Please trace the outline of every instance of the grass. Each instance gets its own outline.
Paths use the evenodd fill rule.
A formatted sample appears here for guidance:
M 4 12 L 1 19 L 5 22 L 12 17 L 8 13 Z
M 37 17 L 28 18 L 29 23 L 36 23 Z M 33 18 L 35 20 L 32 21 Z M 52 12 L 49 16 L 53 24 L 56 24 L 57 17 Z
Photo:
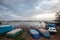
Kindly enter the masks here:
M 1 36 L 0 39 L 2 39 Z
M 14 38 L 16 39 L 12 39 L 15 40 L 26 40 L 23 38 Z
M 60 36 L 60 31 L 58 33 Z
M 21 36 L 18 36 L 14 38 L 11 38 L 11 40 L 27 40 L 25 38 Z M 0 40 L 3 40 L 3 37 L 0 37 Z M 8 38 L 8 40 L 9 40 L 9 39 Z
M 15 40 L 26 40 L 24 37 L 20 36 L 17 37 L 12 39 Z
M 15 37 L 17 38 L 12 38 L 12 40 L 27 40 L 25 38 L 21 37 Z M 1 38 L 0 36 L 0 40 L 3 40 L 2 36 Z

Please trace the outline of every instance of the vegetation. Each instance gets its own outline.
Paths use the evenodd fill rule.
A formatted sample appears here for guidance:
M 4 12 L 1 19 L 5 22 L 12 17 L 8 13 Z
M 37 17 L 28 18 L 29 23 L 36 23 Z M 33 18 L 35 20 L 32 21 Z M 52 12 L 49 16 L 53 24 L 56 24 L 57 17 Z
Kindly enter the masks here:
M 14 40 L 25 40 L 25 38 L 24 38 L 17 37 L 17 38 L 12 39 Z

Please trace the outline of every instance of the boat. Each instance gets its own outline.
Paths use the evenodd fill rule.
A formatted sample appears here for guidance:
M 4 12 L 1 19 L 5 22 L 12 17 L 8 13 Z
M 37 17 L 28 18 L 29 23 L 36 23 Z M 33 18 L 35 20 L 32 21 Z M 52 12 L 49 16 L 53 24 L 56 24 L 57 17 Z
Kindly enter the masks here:
M 6 33 L 6 37 L 14 38 L 17 37 L 17 36 L 22 34 L 23 33 L 23 29 L 15 29 L 11 31 Z
M 39 32 L 35 29 L 29 29 L 29 32 L 32 38 L 37 39 L 40 37 L 39 34 Z
M 49 23 L 47 26 L 49 32 L 57 32 L 56 27 L 56 25 L 54 24 Z
M 41 33 L 43 37 L 48 38 L 50 38 L 50 34 L 48 30 L 44 29 L 38 29 L 40 33 Z
M 3 34 L 10 31 L 14 29 L 14 27 L 13 29 L 11 25 L 1 25 L 0 28 L 0 34 Z

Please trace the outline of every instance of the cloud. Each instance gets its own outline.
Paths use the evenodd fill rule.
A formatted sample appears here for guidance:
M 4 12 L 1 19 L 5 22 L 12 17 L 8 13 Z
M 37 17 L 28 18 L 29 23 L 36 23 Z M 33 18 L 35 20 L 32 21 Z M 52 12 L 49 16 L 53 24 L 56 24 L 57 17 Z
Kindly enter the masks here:
M 60 0 L 0 0 L 0 16 L 1 14 L 0 18 L 5 19 L 10 19 L 8 20 L 13 19 L 19 19 L 17 20 L 26 19 L 32 19 L 33 20 L 35 18 L 31 17 L 35 15 L 36 18 L 38 14 L 40 17 L 41 15 L 39 14 L 44 14 L 49 13 L 47 14 L 54 13 L 55 13 L 60 10 Z M 38 20 L 39 20 L 39 19 L 38 18 Z
M 50 0 L 44 0 L 46 1 L 38 2 L 35 6 L 35 8 L 38 10 L 40 10 L 44 12 L 44 11 L 48 12 L 49 10 L 51 12 L 57 10 L 59 8 L 60 2 L 59 4 L 60 1 L 58 0 L 52 0 L 48 1 Z

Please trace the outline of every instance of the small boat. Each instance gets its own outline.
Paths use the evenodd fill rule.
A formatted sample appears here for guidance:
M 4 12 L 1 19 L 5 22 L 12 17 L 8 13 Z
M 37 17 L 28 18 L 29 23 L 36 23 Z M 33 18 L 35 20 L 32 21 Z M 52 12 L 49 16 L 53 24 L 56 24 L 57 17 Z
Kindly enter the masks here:
M 29 29 L 29 32 L 32 38 L 37 39 L 40 37 L 39 34 L 39 32 L 37 30 L 33 29 Z
M 1 25 L 0 28 L 0 34 L 3 34 L 10 31 L 14 29 L 14 27 L 13 29 L 11 25 Z
M 56 25 L 54 24 L 49 24 L 47 25 L 49 32 L 57 32 L 56 27 Z
M 11 31 L 7 33 L 6 32 L 6 37 L 9 37 L 14 38 L 19 35 L 23 33 L 23 30 L 21 29 L 15 29 Z
M 44 29 L 38 29 L 40 33 L 41 33 L 43 37 L 48 38 L 50 38 L 50 34 L 48 30 Z

